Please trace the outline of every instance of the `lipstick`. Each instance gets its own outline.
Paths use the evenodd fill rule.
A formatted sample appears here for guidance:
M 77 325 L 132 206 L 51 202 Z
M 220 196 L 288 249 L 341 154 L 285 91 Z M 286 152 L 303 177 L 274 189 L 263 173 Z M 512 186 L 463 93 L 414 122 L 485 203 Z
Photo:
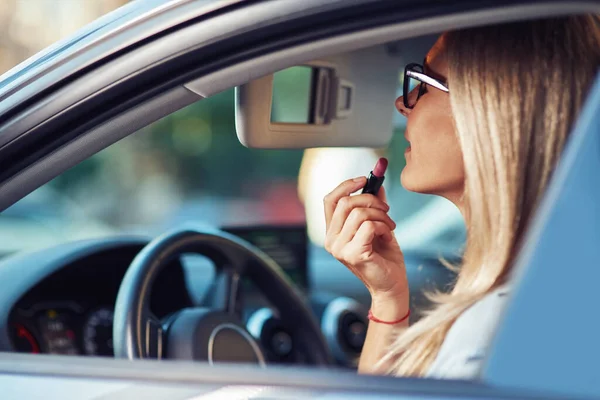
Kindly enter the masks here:
M 368 193 L 376 196 L 385 179 L 384 175 L 388 165 L 388 159 L 381 157 L 377 162 L 375 166 L 368 176 L 366 185 L 364 187 L 362 193 Z

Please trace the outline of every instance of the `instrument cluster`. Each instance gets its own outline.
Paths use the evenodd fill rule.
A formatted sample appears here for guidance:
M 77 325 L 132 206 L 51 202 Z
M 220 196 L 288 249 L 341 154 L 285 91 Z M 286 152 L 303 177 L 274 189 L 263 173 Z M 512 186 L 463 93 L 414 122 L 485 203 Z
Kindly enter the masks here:
M 112 331 L 113 327 L 114 307 L 120 285 L 131 262 L 143 247 L 143 243 L 135 242 L 127 242 L 114 246 L 109 243 L 105 245 L 101 242 L 83 243 L 90 248 L 65 249 L 64 265 L 51 266 L 53 272 L 40 278 L 34 286 L 21 288 L 22 292 L 10 312 L 7 323 L 12 350 L 21 352 L 69 355 L 113 356 Z M 185 279 L 185 274 L 180 261 L 175 259 L 159 275 L 153 285 L 150 298 L 150 309 L 159 319 L 176 311 L 192 305 Z M 73 254 L 83 253 L 83 256 L 74 257 Z M 100 243 L 102 250 L 96 250 Z
M 113 320 L 113 309 L 109 306 L 94 307 L 89 309 L 75 302 L 57 302 L 37 303 L 27 309 L 17 308 L 10 324 L 10 333 L 15 349 L 21 352 L 72 355 L 113 356 L 112 332 Z

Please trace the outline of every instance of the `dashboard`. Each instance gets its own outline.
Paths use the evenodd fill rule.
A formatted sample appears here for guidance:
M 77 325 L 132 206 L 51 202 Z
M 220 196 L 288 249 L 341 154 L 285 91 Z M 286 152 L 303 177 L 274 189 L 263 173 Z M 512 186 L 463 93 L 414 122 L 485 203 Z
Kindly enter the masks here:
M 91 242 L 80 255 L 41 279 L 21 296 L 12 308 L 8 320 L 8 335 L 13 350 L 20 352 L 68 355 L 113 356 L 112 333 L 115 302 L 120 285 L 129 265 L 145 244 L 136 240 L 126 241 L 104 246 L 102 241 Z M 161 272 L 153 284 L 150 302 L 151 311 L 160 319 L 187 307 L 196 306 L 202 304 L 202 294 L 208 290 L 213 264 L 207 259 L 199 258 L 202 265 L 198 265 L 199 257 L 185 255 L 179 259 L 173 260 Z M 308 291 L 307 254 L 308 239 L 305 226 L 290 226 L 278 227 L 260 226 L 225 228 L 223 230 L 247 241 L 271 257 L 304 294 Z M 239 296 L 241 300 L 240 314 L 245 321 L 256 324 L 256 313 L 263 315 L 270 306 L 248 277 L 242 277 Z M 285 337 L 285 330 L 281 327 L 275 348 L 289 347 L 291 336 Z M 69 255 L 82 249 L 65 250 Z M 272 320 L 268 326 L 275 326 Z
M 150 238 L 138 236 L 120 236 L 68 243 L 32 253 L 13 255 L 0 260 L 0 281 L 8 282 L 0 293 L 0 351 L 109 357 L 113 356 L 112 338 L 113 312 L 120 285 L 129 266 L 138 253 L 150 242 Z M 272 258 L 306 298 L 338 365 L 351 368 L 356 368 L 366 333 L 368 293 L 360 281 L 322 249 L 309 245 L 305 226 L 251 226 L 223 228 L 226 232 L 244 239 Z M 202 306 L 214 276 L 214 266 L 206 258 L 184 255 L 179 259 L 171 260 L 154 282 L 151 290 L 150 309 L 157 318 L 164 318 L 184 308 Z M 262 346 L 271 362 L 287 364 L 303 364 L 305 359 L 295 347 L 293 334 L 280 320 L 276 309 L 254 285 L 248 277 L 242 276 L 242 283 L 239 287 L 238 315 L 250 333 Z M 435 259 L 423 258 L 405 250 L 405 258 L 412 293 L 411 306 L 418 309 L 426 299 L 421 294 L 423 288 L 433 288 L 432 281 L 440 288 L 452 280 L 452 274 Z
M 113 309 L 121 281 L 130 263 L 142 248 L 138 243 L 101 251 L 82 258 L 46 277 L 23 295 L 15 305 L 10 314 L 8 323 L 9 335 L 15 350 L 20 352 L 74 355 L 113 356 L 112 339 Z M 174 260 L 171 265 L 163 270 L 154 284 L 151 296 L 151 309 L 160 318 L 178 310 L 192 305 L 186 286 L 181 262 Z

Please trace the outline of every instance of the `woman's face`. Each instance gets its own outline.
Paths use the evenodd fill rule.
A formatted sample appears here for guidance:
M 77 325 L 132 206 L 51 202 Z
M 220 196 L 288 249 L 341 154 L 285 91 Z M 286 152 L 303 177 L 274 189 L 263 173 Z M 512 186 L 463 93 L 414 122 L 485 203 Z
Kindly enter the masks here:
M 399 97 L 394 104 L 400 113 L 407 117 L 407 126 L 405 135 L 410 145 L 405 153 L 406 165 L 401 175 L 402 185 L 408 190 L 421 193 L 440 195 L 458 204 L 463 193 L 465 177 L 461 150 L 455 130 L 450 103 L 449 94 L 426 84 L 426 92 L 419 99 L 413 108 L 409 109 L 404 106 L 403 98 Z M 443 35 L 430 50 L 427 55 L 424 66 L 425 74 L 447 83 L 447 75 L 448 67 Z M 408 96 L 417 96 L 418 86 L 410 92 Z

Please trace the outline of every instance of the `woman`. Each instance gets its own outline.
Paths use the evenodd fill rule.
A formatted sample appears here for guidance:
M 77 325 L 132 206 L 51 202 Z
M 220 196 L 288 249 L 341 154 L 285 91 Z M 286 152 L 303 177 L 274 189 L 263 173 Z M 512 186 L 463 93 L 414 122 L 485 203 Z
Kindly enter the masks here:
M 344 182 L 324 198 L 327 233 L 325 248 L 363 281 L 372 296 L 369 327 L 359 366 L 360 373 L 384 372 L 400 375 L 463 378 L 473 378 L 477 372 L 498 319 L 505 293 L 510 289 L 510 269 L 532 216 L 544 192 L 600 64 L 600 37 L 597 18 L 592 16 L 574 16 L 462 30 L 443 34 L 428 53 L 423 67 L 412 64 L 405 70 L 405 80 L 418 80 L 418 86 L 411 90 L 405 86 L 404 96 L 396 100 L 397 110 L 407 118 L 406 138 L 411 144 L 405 154 L 407 163 L 400 181 L 407 190 L 446 197 L 459 208 L 467 225 L 467 243 L 456 281 L 449 293 L 432 295 L 435 307 L 409 328 L 409 290 L 402 252 L 392 233 L 395 225 L 387 214 L 389 209 L 383 189 L 377 196 L 366 194 L 349 196 L 365 186 L 366 178 L 362 177 Z

